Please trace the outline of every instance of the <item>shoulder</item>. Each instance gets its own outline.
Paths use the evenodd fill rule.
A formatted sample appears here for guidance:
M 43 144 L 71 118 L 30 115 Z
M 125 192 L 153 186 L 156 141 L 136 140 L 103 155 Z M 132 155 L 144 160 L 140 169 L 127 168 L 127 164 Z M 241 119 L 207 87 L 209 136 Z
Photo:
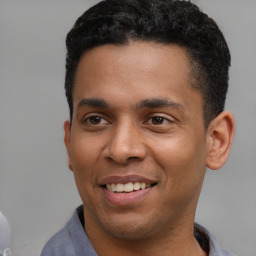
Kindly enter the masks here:
M 63 229 L 62 229 L 47 242 L 42 251 L 41 256 L 79 256 L 84 255 L 91 256 L 95 256 L 97 255 L 88 238 L 84 230 L 83 225 L 84 221 L 83 216 L 83 206 L 81 205 L 76 209 L 71 218 L 67 223 Z
M 71 230 L 76 230 L 74 231 L 81 229 L 81 224 L 79 220 L 78 213 L 78 212 L 81 207 L 78 207 L 74 212 L 72 216 L 65 226 L 64 228 L 63 228 L 52 237 L 46 244 L 43 249 L 41 253 L 41 256 L 74 256 L 76 255 L 75 250 L 74 239 L 74 235 Z
M 208 250 L 207 251 L 209 252 L 209 256 L 236 256 L 236 255 L 222 248 L 216 239 L 207 229 L 200 225 L 196 223 L 195 224 L 195 229 L 197 229 L 198 234 L 206 237 L 208 241 L 208 247 L 207 245 Z
M 47 242 L 42 251 L 41 256 L 71 256 L 75 255 L 75 252 L 71 236 L 66 227 L 65 227 L 62 229 L 57 233 Z
M 237 256 L 231 252 L 227 251 L 227 250 L 222 248 L 214 236 L 209 233 L 210 247 L 210 255 L 208 256 Z

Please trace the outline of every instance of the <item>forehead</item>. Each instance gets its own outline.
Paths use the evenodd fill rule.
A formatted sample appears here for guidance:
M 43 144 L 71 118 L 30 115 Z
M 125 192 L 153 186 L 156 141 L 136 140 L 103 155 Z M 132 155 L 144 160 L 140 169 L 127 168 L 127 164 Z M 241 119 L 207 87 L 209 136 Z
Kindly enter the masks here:
M 161 67 L 161 69 L 165 66 L 170 69 L 178 65 L 183 71 L 188 72 L 192 70 L 190 62 L 186 48 L 173 44 L 163 44 L 152 42 L 136 41 L 134 42 L 132 41 L 127 44 L 123 45 L 119 45 L 109 44 L 101 46 L 96 47 L 90 50 L 85 52 L 82 56 L 78 65 L 77 74 L 81 68 L 88 64 L 85 68 L 90 68 L 90 72 L 93 69 L 101 70 L 103 67 L 104 73 L 110 70 L 116 62 L 121 69 L 123 65 L 124 66 L 129 67 L 135 70 L 148 72 L 151 69 L 153 69 L 157 66 Z M 159 69 L 156 71 L 161 72 L 161 70 Z
M 188 97 L 192 94 L 199 92 L 193 88 L 194 79 L 192 73 L 191 63 L 185 48 L 172 44 L 167 45 L 150 42 L 131 42 L 126 45 L 106 45 L 95 48 L 83 54 L 77 69 L 73 93 L 74 101 L 86 97 L 97 97 L 97 94 L 104 92 L 105 97 L 113 94 L 122 96 L 123 94 L 131 100 L 138 101 L 145 95 L 149 98 L 162 97 L 169 93 L 174 97 L 180 94 Z

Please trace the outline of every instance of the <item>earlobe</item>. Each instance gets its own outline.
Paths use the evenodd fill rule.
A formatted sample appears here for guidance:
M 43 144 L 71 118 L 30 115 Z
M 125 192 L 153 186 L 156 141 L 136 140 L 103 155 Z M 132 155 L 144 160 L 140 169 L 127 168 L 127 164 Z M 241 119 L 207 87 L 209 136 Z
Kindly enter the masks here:
M 68 165 L 70 170 L 73 171 L 72 162 L 71 163 L 70 152 L 70 134 L 71 136 L 70 131 L 71 133 L 70 128 L 70 123 L 67 119 L 64 123 L 64 127 L 63 125 L 65 135 L 64 136 L 64 141 L 66 148 L 68 156 Z
M 211 169 L 216 170 L 222 167 L 227 160 L 231 147 L 234 135 L 235 129 L 235 124 L 233 115 L 229 111 L 224 111 L 218 115 L 215 119 L 213 119 L 208 128 L 208 147 L 207 164 L 206 162 L 207 167 Z

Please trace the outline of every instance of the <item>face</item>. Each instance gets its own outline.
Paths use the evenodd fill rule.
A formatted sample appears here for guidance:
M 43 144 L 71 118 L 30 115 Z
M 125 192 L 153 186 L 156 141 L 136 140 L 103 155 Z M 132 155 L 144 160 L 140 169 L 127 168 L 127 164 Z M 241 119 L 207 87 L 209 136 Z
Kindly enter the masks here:
M 191 86 L 193 79 L 189 60 L 184 49 L 174 45 L 164 45 L 145 42 L 132 42 L 124 46 L 109 45 L 98 47 L 84 54 L 78 66 L 73 94 L 74 109 L 71 130 L 67 121 L 65 125 L 65 138 L 69 159 L 69 167 L 73 170 L 78 190 L 84 204 L 84 212 L 87 230 L 94 228 L 116 237 L 130 239 L 139 239 L 156 235 L 166 235 L 173 228 L 187 222 L 193 223 L 196 205 L 203 181 L 205 171 L 208 145 L 207 134 L 203 118 L 203 105 L 201 94 Z

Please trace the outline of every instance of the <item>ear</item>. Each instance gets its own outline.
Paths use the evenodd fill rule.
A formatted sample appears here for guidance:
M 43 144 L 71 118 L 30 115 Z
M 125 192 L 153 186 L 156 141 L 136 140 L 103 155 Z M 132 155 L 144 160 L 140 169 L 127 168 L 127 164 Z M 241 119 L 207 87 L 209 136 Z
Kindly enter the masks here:
M 71 130 L 70 123 L 67 119 L 64 123 L 64 133 L 65 133 L 64 137 L 64 141 L 66 148 L 68 156 L 68 165 L 70 170 L 73 170 L 72 163 L 70 156 L 70 144 Z
M 206 164 L 208 168 L 216 170 L 222 167 L 227 160 L 231 147 L 235 131 L 235 124 L 233 115 L 229 111 L 224 111 L 215 118 L 211 122 L 208 128 L 208 151 L 207 160 Z

